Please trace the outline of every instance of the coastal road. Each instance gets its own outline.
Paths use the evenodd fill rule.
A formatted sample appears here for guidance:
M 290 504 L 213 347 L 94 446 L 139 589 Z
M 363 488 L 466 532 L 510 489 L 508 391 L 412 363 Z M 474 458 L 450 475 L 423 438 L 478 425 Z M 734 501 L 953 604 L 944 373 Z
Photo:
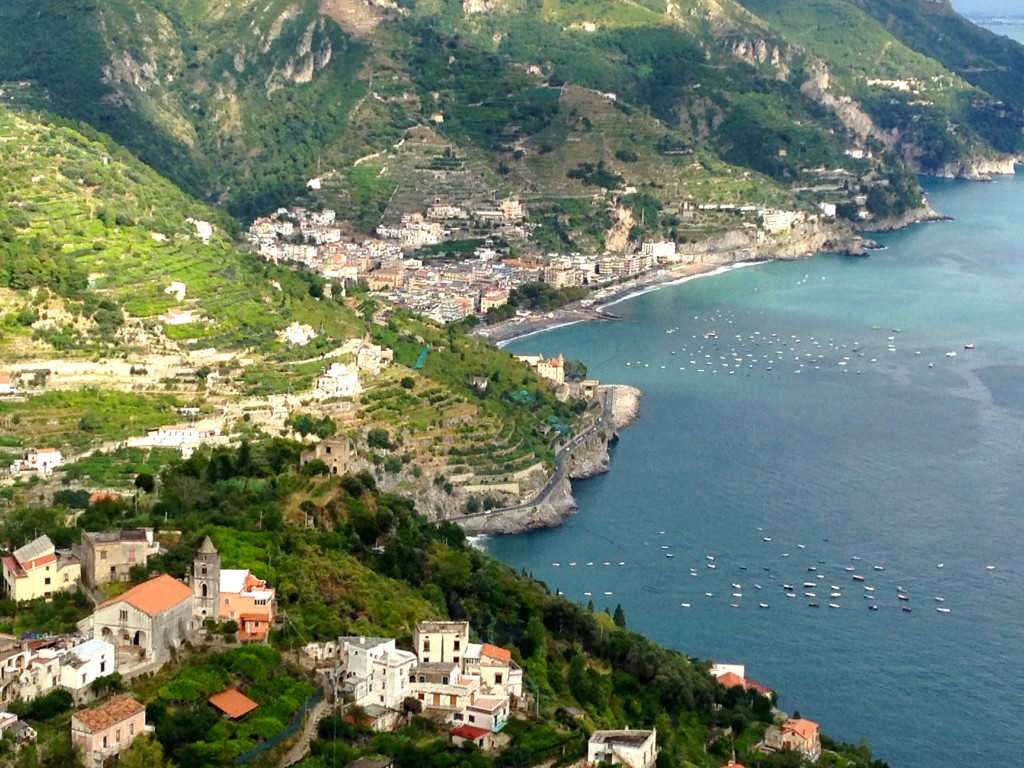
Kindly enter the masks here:
M 448 518 L 436 522 L 469 520 L 488 517 L 497 513 L 524 510 L 529 509 L 543 503 L 565 477 L 565 461 L 578 446 L 604 425 L 605 417 L 614 413 L 614 387 L 608 387 L 602 394 L 602 415 L 597 418 L 594 424 L 575 437 L 568 443 L 560 449 L 556 455 L 555 470 L 552 476 L 541 490 L 531 501 L 511 507 L 496 509 L 463 515 L 457 518 Z

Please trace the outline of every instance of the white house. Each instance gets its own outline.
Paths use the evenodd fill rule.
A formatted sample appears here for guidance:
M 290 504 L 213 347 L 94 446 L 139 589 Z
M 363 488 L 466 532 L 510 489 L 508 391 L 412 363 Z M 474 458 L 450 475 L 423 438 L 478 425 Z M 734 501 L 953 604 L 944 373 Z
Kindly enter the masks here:
M 158 316 L 166 325 L 175 326 L 193 323 L 196 319 L 192 310 L 180 308 L 172 308 Z
M 327 399 L 337 397 L 351 397 L 359 394 L 362 390 L 359 382 L 358 371 L 342 363 L 332 363 L 324 373 L 318 378 L 313 391 L 313 397 L 317 399 Z
M 422 662 L 410 672 L 410 695 L 417 699 L 425 711 L 439 712 L 450 717 L 463 713 L 474 702 L 480 686 L 479 678 L 463 675 L 457 662 Z
M 510 700 L 507 696 L 501 697 L 489 697 L 477 696 L 466 708 L 464 712 L 456 714 L 453 719 L 458 722 L 485 729 L 494 732 L 500 731 L 509 720 Z
M 10 468 L 13 475 L 19 472 L 34 472 L 40 474 L 48 474 L 61 465 L 63 460 L 61 450 L 54 448 L 42 448 L 38 449 L 28 449 L 21 459 L 13 461 Z
M 97 639 L 92 639 L 70 649 L 60 659 L 60 685 L 71 693 L 77 705 L 88 702 L 92 697 L 91 684 L 97 679 L 116 672 L 116 663 L 115 648 L 111 643 Z
M 11 394 L 15 391 L 12 381 L 9 375 L 5 373 L 0 373 L 0 395 Z
M 394 639 L 369 637 L 341 637 L 338 641 L 344 671 L 343 684 L 358 706 L 365 707 L 375 705 L 384 709 L 399 710 L 410 693 L 410 679 L 417 662 L 414 654 L 396 648 Z
M 587 764 L 595 765 L 604 761 L 613 765 L 622 765 L 628 768 L 653 768 L 657 760 L 658 750 L 656 743 L 656 730 L 633 730 L 628 728 L 623 730 L 600 730 L 593 733 L 588 742 L 588 751 Z
M 522 668 L 511 658 L 511 654 L 508 650 L 489 644 L 469 643 L 464 658 L 464 667 L 467 674 L 480 677 L 481 683 L 481 691 L 482 695 L 501 697 L 514 696 L 522 696 L 523 676 Z

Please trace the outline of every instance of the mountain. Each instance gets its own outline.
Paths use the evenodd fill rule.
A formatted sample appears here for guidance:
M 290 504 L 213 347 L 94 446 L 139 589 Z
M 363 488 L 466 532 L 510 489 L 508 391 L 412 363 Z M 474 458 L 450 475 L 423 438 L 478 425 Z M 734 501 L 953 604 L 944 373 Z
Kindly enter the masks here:
M 292 0 L 162 3 L 155 0 L 57 0 L 43 4 L 12 0 L 0 8 L 0 73 L 6 98 L 98 127 L 194 195 L 225 206 L 235 216 L 250 218 L 296 198 L 306 179 L 334 167 L 342 174 L 336 199 L 365 230 L 375 225 L 394 187 L 370 182 L 352 163 L 363 156 L 389 152 L 414 130 L 429 129 L 483 171 L 497 191 L 549 202 L 616 187 L 641 187 L 669 209 L 714 193 L 730 170 L 751 184 L 732 185 L 722 196 L 793 203 L 793 190 L 817 185 L 815 168 L 844 168 L 859 186 L 908 187 L 899 170 L 968 177 L 1006 168 L 1009 157 L 1024 150 L 1017 83 L 1024 70 L 1023 48 L 976 27 L 934 0 L 743 0 L 602 0 L 587 3 L 550 0 L 423 0 L 396 4 L 390 0 Z M 608 175 L 588 174 L 573 145 L 600 136 L 603 146 L 586 150 L 591 163 L 603 162 Z M 565 83 L 602 96 L 619 111 L 616 119 L 596 100 L 565 94 Z M 915 204 L 914 195 L 897 192 L 877 214 L 886 215 Z M 873 147 L 876 160 L 863 163 L 844 153 L 852 145 Z M 676 184 L 650 179 L 649 168 L 660 163 L 676 175 Z M 578 230 L 580 244 L 601 241 Z

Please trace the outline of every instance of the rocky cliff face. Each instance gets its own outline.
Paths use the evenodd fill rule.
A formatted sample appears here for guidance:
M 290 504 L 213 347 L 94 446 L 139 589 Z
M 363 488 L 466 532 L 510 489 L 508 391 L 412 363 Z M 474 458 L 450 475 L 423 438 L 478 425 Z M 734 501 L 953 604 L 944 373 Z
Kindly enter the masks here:
M 597 431 L 579 445 L 566 460 L 566 474 L 542 503 L 470 516 L 453 518 L 469 535 L 492 534 L 515 534 L 538 528 L 558 526 L 568 516 L 578 509 L 573 497 L 570 479 L 586 479 L 609 471 L 610 465 L 609 445 L 618 437 L 618 431 L 637 421 L 642 394 L 639 389 L 624 385 L 604 385 L 598 389 L 602 397 L 609 389 L 614 391 L 612 412 L 604 416 L 605 430 Z

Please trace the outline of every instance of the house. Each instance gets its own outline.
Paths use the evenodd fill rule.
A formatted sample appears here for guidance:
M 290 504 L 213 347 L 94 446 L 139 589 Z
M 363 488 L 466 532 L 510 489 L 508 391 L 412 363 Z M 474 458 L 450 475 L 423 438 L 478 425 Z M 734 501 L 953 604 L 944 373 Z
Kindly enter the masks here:
M 588 742 L 588 751 L 587 764 L 592 765 L 602 762 L 634 768 L 653 768 L 657 760 L 658 750 L 656 743 L 656 730 L 634 730 L 627 728 L 623 730 L 600 730 L 593 733 Z
M 22 670 L 15 680 L 5 688 L 4 695 L 10 699 L 19 699 L 25 701 L 33 701 L 54 691 L 60 684 L 61 659 L 65 652 L 58 648 L 40 648 L 29 655 Z
M 334 437 L 323 440 L 312 448 L 302 452 L 300 456 L 300 465 L 304 466 L 310 461 L 317 459 L 323 462 L 328 468 L 330 475 L 344 475 L 350 470 L 351 446 L 347 437 Z
M 247 569 L 229 569 L 220 571 L 219 586 L 219 618 L 223 620 L 236 621 L 239 627 L 239 640 L 265 641 L 269 633 L 273 617 L 275 589 L 267 586 L 265 581 L 256 577 Z
M 809 761 L 814 762 L 818 760 L 821 754 L 821 749 L 819 725 L 813 721 L 797 718 L 789 718 L 781 726 L 775 725 L 771 726 L 766 730 L 763 743 L 767 747 L 772 750 L 789 749 L 799 752 Z
M 258 707 L 257 703 L 234 688 L 228 688 L 210 697 L 208 701 L 228 719 L 240 719 Z
M 159 319 L 165 324 L 171 326 L 176 326 L 193 323 L 196 319 L 193 310 L 180 308 L 172 308 L 159 315 Z
M 355 368 L 351 369 L 343 363 L 332 363 L 326 370 L 323 375 L 318 378 L 312 394 L 315 399 L 327 399 L 337 397 L 353 397 L 362 391 L 358 376 L 358 372 Z
M 743 665 L 712 665 L 710 672 L 725 688 L 741 687 L 747 691 L 754 691 L 770 699 L 775 694 L 770 688 L 750 678 L 745 677 L 736 673 L 735 668 L 744 671 Z
M 69 552 L 58 552 L 48 536 L 44 535 L 15 550 L 12 555 L 1 558 L 5 592 L 9 598 L 19 602 L 41 598 L 50 599 L 54 592 L 72 590 L 77 587 L 81 572 L 80 560 Z
M 9 375 L 5 373 L 0 373 L 0 395 L 12 394 L 16 390 Z
M 511 658 L 511 654 L 508 650 L 489 644 L 481 644 L 469 643 L 467 648 L 464 660 L 464 667 L 467 674 L 480 677 L 481 683 L 481 691 L 482 695 L 504 697 L 511 696 L 518 697 L 522 695 L 523 677 L 522 668 Z
M 81 544 L 77 549 L 81 562 L 82 580 L 86 585 L 93 587 L 114 582 L 125 582 L 129 580 L 131 569 L 136 566 L 146 567 L 149 558 L 159 553 L 159 546 L 154 539 L 152 528 L 139 528 L 123 530 L 92 532 L 83 532 Z
M 509 720 L 510 700 L 508 696 L 492 697 L 476 696 L 466 708 L 464 712 L 455 714 L 453 719 L 457 722 L 462 722 L 468 725 L 487 729 L 493 732 L 500 732 Z
M 393 350 L 372 344 L 368 338 L 362 342 L 357 351 L 357 369 L 376 375 L 393 362 L 394 355 Z
M 60 659 L 60 686 L 72 694 L 75 704 L 80 705 L 92 699 L 93 695 L 91 687 L 93 681 L 116 672 L 115 648 L 111 643 L 96 639 L 91 639 L 68 650 Z
M 6 712 L 0 712 L 0 735 L 10 733 L 18 746 L 31 742 L 36 740 L 37 734 L 28 724 L 21 720 L 14 714 Z
M 120 596 L 100 604 L 90 617 L 79 623 L 80 628 L 90 631 L 93 636 L 115 645 L 122 656 L 136 657 L 142 661 L 162 663 L 168 660 L 172 651 L 184 643 L 193 627 L 193 589 L 169 575 L 162 574 L 129 590 Z
M 466 676 L 461 673 L 458 662 L 421 662 L 411 672 L 409 678 L 410 695 L 420 702 L 424 711 L 438 714 L 447 719 L 463 713 L 474 700 L 479 690 L 479 678 Z
M 564 384 L 564 359 L 561 354 L 556 358 L 547 359 L 540 355 L 535 354 L 533 355 L 515 355 L 516 359 L 524 362 L 531 366 L 540 377 L 558 384 Z
M 81 749 L 85 764 L 90 768 L 102 768 L 104 761 L 125 749 L 146 729 L 145 716 L 145 707 L 130 695 L 124 695 L 111 700 L 95 708 L 78 712 L 71 717 L 71 736 L 73 744 Z
M 455 728 L 450 732 L 452 744 L 456 746 L 462 746 L 468 743 L 472 743 L 485 752 L 494 751 L 497 747 L 495 735 L 491 730 L 484 728 L 464 724 Z
M 417 623 L 413 636 L 413 644 L 417 658 L 421 664 L 441 662 L 458 664 L 462 670 L 462 659 L 469 643 L 469 623 L 462 621 L 422 621 Z
M 21 458 L 14 461 L 9 467 L 12 475 L 22 472 L 26 473 L 33 472 L 40 474 L 49 474 L 62 464 L 62 455 L 60 450 L 53 448 L 42 448 L 38 449 L 28 449 Z
M 410 694 L 410 684 L 413 671 L 417 664 L 414 654 L 396 648 L 394 638 L 354 637 L 339 637 L 338 643 L 341 653 L 343 674 L 341 681 L 345 692 L 352 697 L 355 704 L 364 708 L 373 705 L 389 710 L 401 710 L 404 701 Z

